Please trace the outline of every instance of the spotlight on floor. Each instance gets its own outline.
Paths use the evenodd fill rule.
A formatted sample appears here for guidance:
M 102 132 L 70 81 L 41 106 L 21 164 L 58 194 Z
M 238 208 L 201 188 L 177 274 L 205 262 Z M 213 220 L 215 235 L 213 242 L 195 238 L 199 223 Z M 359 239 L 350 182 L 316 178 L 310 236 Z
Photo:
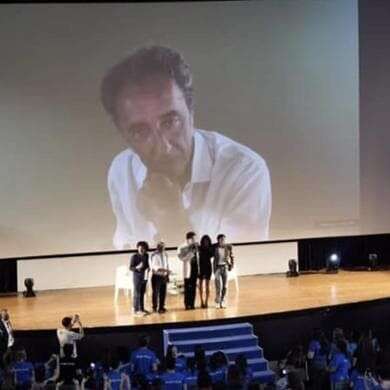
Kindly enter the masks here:
M 328 257 L 327 262 L 327 273 L 337 273 L 340 265 L 340 257 L 337 253 L 333 253 Z
M 375 253 L 371 253 L 368 255 L 369 263 L 369 270 L 373 271 L 377 269 L 378 263 L 378 255 Z
M 297 261 L 294 259 L 290 259 L 288 262 L 288 267 L 289 269 L 287 273 L 286 274 L 287 277 L 298 277 L 299 275 L 298 270 L 297 272 L 298 266 Z
M 30 278 L 26 278 L 24 281 L 24 284 L 26 288 L 26 291 L 23 292 L 23 296 L 27 298 L 33 297 L 37 296 L 36 295 L 33 289 L 34 283 L 34 279 Z

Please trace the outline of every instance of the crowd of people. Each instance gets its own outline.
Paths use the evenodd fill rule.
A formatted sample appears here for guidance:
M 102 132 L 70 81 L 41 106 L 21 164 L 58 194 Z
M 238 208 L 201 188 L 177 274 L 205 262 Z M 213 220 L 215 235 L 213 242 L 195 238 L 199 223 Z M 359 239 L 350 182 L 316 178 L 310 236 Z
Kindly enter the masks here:
M 178 258 L 183 262 L 184 298 L 184 304 L 186 311 L 195 309 L 197 287 L 199 282 L 200 308 L 207 308 L 210 294 L 210 281 L 212 273 L 214 273 L 216 294 L 215 299 L 216 308 L 226 308 L 225 300 L 227 289 L 228 272 L 232 270 L 234 263 L 232 245 L 226 243 L 226 238 L 224 234 L 218 234 L 217 241 L 214 245 L 209 235 L 204 235 L 198 244 L 196 233 L 188 232 L 184 243 L 178 247 Z M 163 242 L 159 242 L 155 251 L 149 256 L 147 242 L 141 241 L 136 244 L 137 252 L 131 258 L 129 267 L 133 274 L 133 309 L 136 316 L 143 316 L 151 313 L 146 309 L 144 299 L 150 271 L 152 274 L 151 278 L 152 290 L 152 312 L 165 313 L 167 309 L 165 305 L 167 286 L 171 272 L 169 258 Z
M 62 321 L 62 328 L 57 330 L 57 336 L 59 345 L 58 352 L 52 355 L 46 362 L 34 363 L 29 360 L 26 351 L 23 347 L 14 345 L 14 339 L 2 350 L 0 376 L 1 389 L 34 390 L 54 389 L 71 390 L 89 389 L 95 390 L 158 389 L 176 390 L 183 389 L 227 389 L 260 388 L 253 380 L 252 374 L 244 355 L 238 355 L 233 365 L 229 363 L 228 359 L 223 351 L 217 351 L 208 358 L 201 345 L 197 345 L 192 356 L 188 358 L 178 354 L 177 348 L 173 345 L 169 346 L 164 357 L 160 359 L 154 351 L 149 348 L 149 339 L 147 335 L 143 335 L 139 338 L 138 347 L 130 353 L 128 348 L 122 347 L 105 352 L 99 362 L 84 362 L 78 355 L 77 344 L 85 335 L 79 316 L 65 317 Z M 2 310 L 2 324 L 7 323 L 7 336 L 1 332 L 1 342 L 13 335 L 12 327 L 7 310 Z
M 315 330 L 309 344 L 295 346 L 287 353 L 286 357 L 278 362 L 275 372 L 275 383 L 260 386 L 244 355 L 236 355 L 234 361 L 230 361 L 222 349 L 208 356 L 202 345 L 195 345 L 193 353 L 188 356 L 180 355 L 175 345 L 169 345 L 164 356 L 160 356 L 149 347 L 149 339 L 147 335 L 139 336 L 138 347 L 131 351 L 125 346 L 103 352 L 100 361 L 86 362 L 78 353 L 77 344 L 86 336 L 79 315 L 62 318 L 62 328 L 57 330 L 58 350 L 45 362 L 31 362 L 24 348 L 16 343 L 8 310 L 2 309 L 0 313 L 0 377 L 1 389 L 34 390 L 54 389 L 75 390 L 86 389 L 97 390 L 156 389 L 176 390 L 189 389 L 237 389 L 316 390 L 379 390 L 384 389 L 382 377 L 388 375 L 390 371 L 384 362 L 389 361 L 382 346 L 371 331 L 360 333 L 355 331 L 346 333 L 340 328 L 335 328 L 329 338 L 323 330 Z
M 329 337 L 320 329 L 315 330 L 307 348 L 302 345 L 297 345 L 288 352 L 286 358 L 279 362 L 278 366 L 280 379 L 276 382 L 276 390 L 290 389 L 337 390 L 353 389 L 358 390 L 378 390 L 383 389 L 382 373 L 387 375 L 388 370 L 383 363 L 387 360 L 384 355 L 378 340 L 371 330 L 361 333 L 357 331 L 345 332 L 340 328 L 335 328 Z

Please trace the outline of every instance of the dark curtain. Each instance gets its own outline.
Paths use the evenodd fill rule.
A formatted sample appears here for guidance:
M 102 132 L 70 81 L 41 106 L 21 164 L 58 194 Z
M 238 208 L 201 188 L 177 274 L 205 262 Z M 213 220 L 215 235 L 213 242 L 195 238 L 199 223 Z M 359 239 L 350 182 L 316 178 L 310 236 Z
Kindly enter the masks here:
M 17 267 L 16 260 L 0 260 L 0 294 L 9 293 L 17 293 Z
M 299 240 L 298 245 L 298 251 L 299 267 L 300 271 L 304 271 L 317 270 L 325 268 L 327 259 L 332 253 L 337 253 L 341 258 L 340 268 L 351 268 L 368 267 L 369 263 L 368 259 L 370 253 L 376 253 L 378 256 L 378 266 L 386 266 L 390 265 L 390 234 L 384 234 L 380 235 L 356 236 L 328 238 L 307 239 Z

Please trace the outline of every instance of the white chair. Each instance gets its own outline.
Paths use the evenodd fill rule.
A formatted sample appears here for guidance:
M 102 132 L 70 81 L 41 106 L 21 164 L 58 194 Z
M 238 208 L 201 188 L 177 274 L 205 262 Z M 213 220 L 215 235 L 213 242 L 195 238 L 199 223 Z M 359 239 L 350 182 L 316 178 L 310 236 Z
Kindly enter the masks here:
M 133 279 L 130 271 L 129 270 L 127 265 L 121 265 L 116 268 L 115 287 L 115 292 L 114 301 L 116 302 L 118 298 L 119 293 L 119 289 L 123 289 L 124 291 L 125 296 L 129 297 L 130 293 L 130 292 L 133 288 Z
M 235 283 L 236 292 L 239 292 L 239 284 L 238 279 L 237 268 L 235 265 L 232 270 L 228 272 L 228 282 L 232 281 L 236 282 Z

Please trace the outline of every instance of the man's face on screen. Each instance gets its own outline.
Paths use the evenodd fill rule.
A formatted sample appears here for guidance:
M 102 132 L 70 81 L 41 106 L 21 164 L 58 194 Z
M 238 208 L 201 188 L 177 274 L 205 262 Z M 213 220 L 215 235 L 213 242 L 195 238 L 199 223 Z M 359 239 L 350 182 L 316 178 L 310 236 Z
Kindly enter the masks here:
M 182 92 L 173 80 L 152 79 L 142 84 L 124 88 L 118 97 L 116 108 L 116 124 L 128 144 L 140 157 L 150 171 L 161 173 L 167 176 L 180 178 L 184 174 L 191 159 L 192 151 L 193 121 L 192 114 L 189 110 Z

